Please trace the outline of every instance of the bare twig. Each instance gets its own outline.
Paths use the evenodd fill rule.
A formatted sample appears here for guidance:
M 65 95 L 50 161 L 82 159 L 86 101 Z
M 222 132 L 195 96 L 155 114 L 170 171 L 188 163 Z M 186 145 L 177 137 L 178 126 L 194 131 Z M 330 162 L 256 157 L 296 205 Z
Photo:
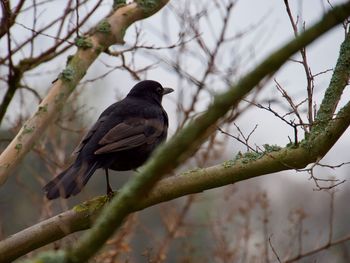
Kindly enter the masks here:
M 282 262 L 278 254 L 273 245 L 271 240 L 272 236 L 272 234 L 268 239 L 270 247 L 273 252 L 275 256 L 278 261 L 279 262 L 281 263 Z
M 335 240 L 331 243 L 328 243 L 315 249 L 309 251 L 292 258 L 282 261 L 285 263 L 289 263 L 297 261 L 302 258 L 304 258 L 313 255 L 329 248 L 346 242 L 350 241 L 350 235 L 348 235 L 341 238 Z
M 243 136 L 245 140 L 244 142 L 239 136 L 237 136 L 233 135 L 223 130 L 219 127 L 216 128 L 221 132 L 221 133 L 233 138 L 239 142 L 245 145 L 248 149 L 248 151 L 250 150 L 257 153 L 257 150 L 250 146 L 244 136 Z M 254 129 L 250 134 L 257 128 L 257 124 Z M 250 136 L 249 134 L 248 139 L 249 141 L 249 136 Z
M 308 121 L 310 125 L 314 122 L 313 121 L 313 99 L 314 81 L 313 74 L 312 76 L 311 70 L 308 64 L 306 52 L 306 47 L 304 47 L 300 49 L 300 53 L 302 57 L 302 65 L 303 65 L 307 81 L 307 90 L 308 110 Z M 284 0 L 284 1 L 288 15 L 289 18 L 292 25 L 295 36 L 296 37 L 299 35 L 297 25 L 298 21 L 296 22 L 295 22 L 291 11 L 289 5 L 288 0 Z M 303 23 L 303 28 L 305 31 L 305 23 Z M 311 128 L 309 125 L 309 131 Z
M 79 0 L 76 0 L 75 14 L 76 14 L 76 37 L 79 38 Z
M 294 132 L 294 145 L 298 145 L 299 141 L 298 140 L 298 126 L 302 126 L 306 125 L 304 123 L 302 124 L 295 123 L 294 120 L 288 121 L 285 117 L 281 115 L 273 109 L 272 108 L 270 102 L 269 105 L 267 107 L 259 103 L 257 103 L 249 101 L 249 103 L 250 103 L 261 109 L 263 109 L 272 113 L 278 118 L 293 128 Z

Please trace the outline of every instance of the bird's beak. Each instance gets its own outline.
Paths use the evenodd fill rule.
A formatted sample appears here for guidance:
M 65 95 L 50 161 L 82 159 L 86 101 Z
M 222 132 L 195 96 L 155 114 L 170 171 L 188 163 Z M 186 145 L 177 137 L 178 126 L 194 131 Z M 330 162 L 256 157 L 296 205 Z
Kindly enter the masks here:
M 169 94 L 170 93 L 174 91 L 174 89 L 166 87 L 164 87 L 163 90 L 163 95 Z

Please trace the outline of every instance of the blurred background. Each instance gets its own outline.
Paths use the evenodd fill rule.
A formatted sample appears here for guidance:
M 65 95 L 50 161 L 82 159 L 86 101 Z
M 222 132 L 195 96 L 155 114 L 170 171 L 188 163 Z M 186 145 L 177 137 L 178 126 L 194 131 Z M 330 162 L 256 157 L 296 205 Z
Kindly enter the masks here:
M 320 19 L 325 12 L 343 1 L 311 0 L 307 1 L 295 0 L 289 2 L 290 15 L 286 10 L 286 1 L 277 0 L 265 1 L 203 0 L 199 1 L 173 0 L 154 16 L 134 24 L 126 32 L 124 45 L 112 46 L 107 54 L 103 53 L 90 68 L 56 121 L 49 128 L 0 191 L 0 239 L 68 209 L 74 205 L 98 195 L 105 194 L 105 177 L 99 170 L 79 195 L 66 200 L 47 201 L 41 189 L 44 184 L 72 162 L 72 152 L 82 137 L 106 107 L 125 96 L 134 84 L 141 80 L 152 79 L 176 90 L 164 98 L 163 105 L 170 118 L 169 137 L 206 109 L 215 94 L 224 91 L 276 49 Z M 350 197 L 350 186 L 347 180 L 349 156 L 347 151 L 350 140 L 348 130 L 321 162 L 324 166 L 315 166 L 312 170 L 283 172 L 264 176 L 168 202 L 131 215 L 120 233 L 114 236 L 94 260 L 98 262 L 255 262 L 278 262 L 274 249 L 282 261 L 287 260 L 327 244 L 330 235 L 334 241 L 350 234 L 348 201 Z M 320 104 L 331 77 L 345 33 L 346 25 L 336 27 L 304 50 L 304 56 L 298 53 L 274 75 L 267 79 L 225 117 L 218 130 L 200 149 L 195 156 L 179 167 L 177 173 L 200 167 L 208 167 L 234 158 L 240 152 L 263 150 L 265 144 L 283 146 L 295 141 L 293 124 L 298 124 L 298 141 L 302 140 L 304 133 Z M 74 41 L 75 35 L 86 33 L 110 12 L 114 1 L 47 1 L 43 0 L 23 1 L 10 0 L 10 5 L 13 9 L 24 2 L 11 30 L 10 38 L 4 34 L 0 40 L 0 95 L 2 116 L 0 134 L 0 150 L 4 149 L 28 117 L 34 113 L 39 103 L 64 67 L 68 56 L 75 53 Z M 309 257 L 303 257 L 299 262 L 350 262 L 349 242 L 342 242 Z M 13 96 L 9 99 L 8 73 L 11 65 L 24 65 L 25 70 L 19 74 L 19 82 Z M 116 190 L 132 177 L 133 172 L 113 172 L 112 186 Z M 41 249 L 67 247 L 79 237 L 78 233 Z M 298 108 L 298 117 L 285 97 L 289 97 Z M 340 106 L 349 100 L 349 91 L 345 90 Z M 308 86 L 313 92 L 310 106 L 308 99 Z M 36 251 L 25 257 L 32 257 Z

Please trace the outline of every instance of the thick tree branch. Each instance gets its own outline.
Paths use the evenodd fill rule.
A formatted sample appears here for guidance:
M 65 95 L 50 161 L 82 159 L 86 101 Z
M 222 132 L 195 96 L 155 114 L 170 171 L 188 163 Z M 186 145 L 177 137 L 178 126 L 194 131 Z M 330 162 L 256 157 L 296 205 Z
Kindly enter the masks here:
M 123 38 L 126 30 L 133 22 L 147 17 L 155 13 L 166 4 L 169 0 L 160 0 L 156 1 L 152 1 L 153 5 L 141 3 L 134 3 L 118 8 L 107 18 L 101 21 L 96 28 L 96 30 L 89 35 L 77 41 L 78 50 L 75 54 L 69 61 L 66 68 L 62 72 L 58 80 L 54 83 L 49 92 L 39 106 L 37 110 L 31 118 L 27 120 L 22 128 L 14 139 L 0 155 L 0 185 L 4 184 L 9 175 L 26 154 L 34 145 L 48 126 L 55 118 L 56 115 L 61 109 L 76 86 L 86 73 L 89 67 L 95 60 L 101 52 L 107 49 L 110 45 L 118 43 L 123 43 Z
M 333 115 L 339 102 L 345 86 L 347 85 L 350 78 L 350 71 L 348 70 L 350 67 L 350 34 L 348 33 L 345 40 L 342 44 L 340 50 L 341 57 L 340 55 L 338 59 L 337 63 L 328 88 L 325 94 L 321 105 L 316 117 L 316 122 L 313 128 L 322 129 L 326 126 L 329 120 L 333 118 Z

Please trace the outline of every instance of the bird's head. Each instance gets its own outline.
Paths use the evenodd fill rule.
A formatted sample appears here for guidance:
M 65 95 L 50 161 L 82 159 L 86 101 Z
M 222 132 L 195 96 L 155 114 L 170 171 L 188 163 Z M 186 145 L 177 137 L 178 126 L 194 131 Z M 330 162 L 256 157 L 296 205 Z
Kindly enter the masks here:
M 127 96 L 149 99 L 155 100 L 159 103 L 161 103 L 163 95 L 165 95 L 174 91 L 173 89 L 164 87 L 159 83 L 155 81 L 151 80 L 145 80 L 136 84 L 131 90 Z

